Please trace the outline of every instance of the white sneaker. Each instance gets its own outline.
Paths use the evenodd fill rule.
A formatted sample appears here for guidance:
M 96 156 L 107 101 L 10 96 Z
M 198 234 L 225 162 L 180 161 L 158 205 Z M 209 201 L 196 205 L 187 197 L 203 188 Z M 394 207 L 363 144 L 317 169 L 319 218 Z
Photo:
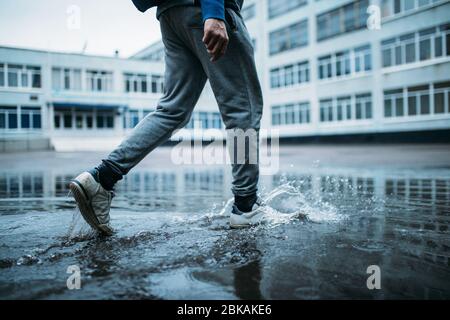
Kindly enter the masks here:
M 262 200 L 263 199 L 258 198 L 256 202 L 253 206 L 252 211 L 245 213 L 239 210 L 236 205 L 233 205 L 231 212 L 230 219 L 230 228 L 243 228 L 259 224 L 264 216 L 265 210 L 265 205 Z
M 108 236 L 113 235 L 113 230 L 110 225 L 110 210 L 112 198 L 114 197 L 114 192 L 105 190 L 94 178 L 89 172 L 85 172 L 70 182 L 69 187 L 81 213 L 86 222 L 93 228 Z

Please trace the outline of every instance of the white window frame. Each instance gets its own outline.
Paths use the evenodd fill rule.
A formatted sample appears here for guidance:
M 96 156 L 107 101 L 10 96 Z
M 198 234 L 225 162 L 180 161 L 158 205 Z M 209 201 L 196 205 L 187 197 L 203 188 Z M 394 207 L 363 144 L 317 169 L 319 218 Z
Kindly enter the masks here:
M 102 93 L 113 92 L 113 71 L 97 70 L 86 70 L 87 91 L 91 92 Z M 98 83 L 99 79 L 101 84 L 101 89 L 99 88 Z
M 42 119 L 42 108 L 39 106 L 34 106 L 28 105 L 30 106 L 20 106 L 18 112 L 19 110 L 18 119 L 18 126 L 20 130 L 33 131 L 38 131 L 42 130 L 42 124 L 43 126 Z M 29 116 L 29 128 L 24 128 L 22 125 L 22 115 L 24 115 L 25 114 Z M 39 115 L 41 119 L 40 120 L 40 128 L 34 128 L 34 117 L 35 115 Z
M 441 25 L 434 27 L 435 31 L 432 33 L 420 36 L 420 34 L 424 29 L 419 30 L 414 32 L 414 37 L 410 39 L 400 40 L 401 37 L 406 36 L 406 34 L 397 36 L 390 39 L 395 39 L 395 42 L 381 45 L 381 58 L 384 59 L 383 52 L 386 50 L 390 50 L 391 65 L 384 67 L 384 60 L 382 60 L 382 69 L 397 67 L 403 65 L 407 65 L 415 63 L 423 63 L 425 62 L 448 57 L 447 52 L 447 45 L 446 38 L 450 31 L 445 31 L 441 30 Z M 421 61 L 420 50 L 420 45 L 423 40 L 430 40 L 430 57 Z M 407 63 L 406 47 L 411 44 L 414 44 L 415 56 L 413 61 Z M 442 49 L 442 53 L 440 56 L 436 56 L 436 39 L 440 39 Z M 399 64 L 397 64 L 396 57 L 396 48 L 401 47 L 401 60 Z M 390 40 L 388 39 L 384 41 Z
M 11 63 L 2 63 L 3 65 L 2 76 L 4 81 L 4 85 L 0 87 L 1 88 L 5 88 L 17 90 L 25 90 L 40 91 L 42 88 L 42 67 L 37 65 L 27 65 Z M 17 76 L 17 86 L 9 86 L 9 74 L 11 69 L 14 69 L 10 66 L 14 66 Z M 33 87 L 33 76 L 38 74 L 39 78 L 39 87 Z
M 400 0 L 400 11 L 395 14 L 395 2 L 392 0 L 382 0 L 382 19 L 386 19 L 403 15 L 410 14 L 419 10 L 426 10 L 427 7 L 430 7 L 439 3 L 447 1 L 448 0 L 428 0 L 427 4 L 420 5 L 420 0 Z M 406 10 L 405 2 L 411 3 L 411 1 L 415 1 L 412 9 Z M 389 12 L 385 13 L 385 10 Z
M 373 119 L 373 109 L 372 96 L 370 95 L 364 95 L 357 94 L 359 95 L 355 95 L 354 112 L 354 120 L 360 121 L 363 120 L 369 120 Z M 359 102 L 360 103 L 362 107 L 361 112 L 361 117 L 359 120 L 357 117 L 357 110 L 356 106 Z M 367 103 L 371 103 L 371 117 L 369 118 L 366 111 L 367 111 Z
M 52 91 L 74 91 L 79 92 L 83 91 L 83 85 L 82 81 L 83 75 L 83 70 L 79 68 L 56 67 L 52 67 Z M 69 76 L 69 88 L 66 88 L 65 82 L 66 74 Z M 78 73 L 79 75 L 78 82 L 75 74 Z M 58 87 L 54 86 L 56 85 L 55 81 L 58 81 Z M 55 73 L 58 73 L 56 79 L 55 77 Z

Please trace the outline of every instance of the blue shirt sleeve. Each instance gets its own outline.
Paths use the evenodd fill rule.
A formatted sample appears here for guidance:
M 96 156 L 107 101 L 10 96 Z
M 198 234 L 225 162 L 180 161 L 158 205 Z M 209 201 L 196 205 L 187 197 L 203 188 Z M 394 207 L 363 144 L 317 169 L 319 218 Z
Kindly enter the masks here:
M 203 21 L 207 21 L 205 20 L 212 18 L 223 20 L 225 20 L 225 9 L 224 0 L 200 0 L 203 18 Z

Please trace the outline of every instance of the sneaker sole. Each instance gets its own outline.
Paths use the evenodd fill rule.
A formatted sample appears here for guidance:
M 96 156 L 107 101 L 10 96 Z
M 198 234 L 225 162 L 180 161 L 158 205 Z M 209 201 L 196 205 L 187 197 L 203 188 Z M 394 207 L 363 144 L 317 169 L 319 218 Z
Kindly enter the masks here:
M 244 225 L 231 225 L 230 223 L 230 228 L 233 229 L 242 229 L 249 228 L 253 226 L 255 226 L 250 224 Z
M 251 220 L 244 224 L 239 224 L 237 223 L 233 224 L 230 220 L 230 228 L 233 229 L 241 229 L 253 227 L 258 225 L 261 224 L 262 221 L 261 220 L 263 216 L 263 214 L 262 213 L 258 213 L 253 217 L 258 217 L 252 221 Z
M 74 180 L 70 182 L 69 187 L 75 200 L 77 204 L 81 214 L 85 221 L 94 229 L 106 235 L 111 235 L 110 230 L 103 229 L 98 220 L 90 204 L 89 203 L 88 198 L 83 188 L 78 181 Z

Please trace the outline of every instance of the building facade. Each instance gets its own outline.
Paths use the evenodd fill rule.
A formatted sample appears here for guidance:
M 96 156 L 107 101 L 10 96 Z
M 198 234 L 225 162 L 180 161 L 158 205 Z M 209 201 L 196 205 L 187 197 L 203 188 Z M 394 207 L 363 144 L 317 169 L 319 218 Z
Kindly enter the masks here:
M 247 0 L 243 13 L 247 27 L 254 40 L 256 59 L 265 97 L 264 127 L 277 128 L 282 138 L 358 136 L 390 136 L 409 133 L 447 135 L 450 128 L 450 0 L 274 0 Z
M 262 128 L 276 128 L 282 138 L 291 139 L 417 133 L 421 135 L 429 133 L 448 141 L 450 126 L 450 0 L 246 0 L 242 13 L 254 44 L 256 62 L 265 100 Z M 56 150 L 107 150 L 113 147 L 148 113 L 154 111 L 164 86 L 164 47 L 159 41 L 128 59 L 114 58 L 0 47 L 0 138 L 11 138 L 41 136 L 48 137 Z M 211 88 L 207 85 L 200 99 L 190 122 L 184 130 L 203 129 L 224 129 Z
M 48 139 L 51 146 L 60 151 L 91 150 L 109 150 L 118 145 L 125 135 L 147 115 L 155 110 L 164 89 L 164 64 L 160 61 L 152 61 L 134 58 L 127 59 L 41 51 L 16 48 L 0 47 L 0 129 L 1 151 L 23 150 L 26 141 L 36 141 L 40 138 Z M 207 131 L 212 128 L 222 130 L 223 126 L 219 114 L 211 104 L 214 99 L 205 93 L 201 98 L 189 124 L 183 130 Z

